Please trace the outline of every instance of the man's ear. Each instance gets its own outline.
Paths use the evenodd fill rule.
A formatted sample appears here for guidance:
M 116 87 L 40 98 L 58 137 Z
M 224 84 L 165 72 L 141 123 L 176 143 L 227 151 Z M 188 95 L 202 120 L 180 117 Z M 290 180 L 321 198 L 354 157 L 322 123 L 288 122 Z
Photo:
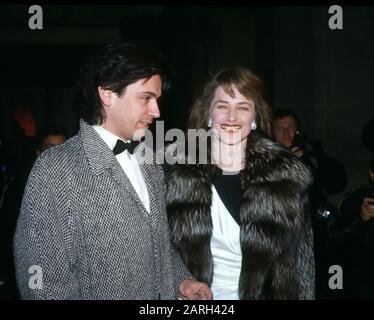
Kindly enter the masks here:
M 99 86 L 98 88 L 98 92 L 101 100 L 103 102 L 103 106 L 106 107 L 111 105 L 112 99 L 112 95 L 114 94 L 111 90 L 103 88 L 104 87 Z

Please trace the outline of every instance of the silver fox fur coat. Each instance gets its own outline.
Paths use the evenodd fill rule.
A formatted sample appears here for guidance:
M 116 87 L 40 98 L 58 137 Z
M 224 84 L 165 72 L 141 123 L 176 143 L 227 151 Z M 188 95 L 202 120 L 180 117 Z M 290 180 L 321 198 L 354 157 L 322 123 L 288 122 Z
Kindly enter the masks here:
M 242 194 L 240 216 L 240 240 L 242 255 L 242 264 L 239 285 L 239 299 L 314 299 L 315 284 L 313 246 L 313 238 L 309 208 L 308 189 L 312 181 L 311 173 L 307 167 L 287 150 L 279 145 L 252 132 L 246 147 L 245 169 L 240 172 L 240 179 Z M 217 169 L 213 164 L 177 164 L 165 167 L 167 210 L 172 243 L 180 253 L 190 272 L 199 280 L 211 285 L 213 274 L 213 259 L 210 247 L 212 228 L 211 208 L 212 200 L 212 180 Z

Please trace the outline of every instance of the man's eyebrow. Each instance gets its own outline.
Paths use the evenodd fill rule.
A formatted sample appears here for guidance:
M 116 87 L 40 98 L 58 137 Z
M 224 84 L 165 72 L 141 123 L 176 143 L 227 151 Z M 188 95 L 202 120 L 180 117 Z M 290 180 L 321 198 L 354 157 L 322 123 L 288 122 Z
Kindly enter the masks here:
M 141 94 L 151 95 L 153 97 L 157 98 L 157 94 L 153 92 L 149 91 L 142 91 Z

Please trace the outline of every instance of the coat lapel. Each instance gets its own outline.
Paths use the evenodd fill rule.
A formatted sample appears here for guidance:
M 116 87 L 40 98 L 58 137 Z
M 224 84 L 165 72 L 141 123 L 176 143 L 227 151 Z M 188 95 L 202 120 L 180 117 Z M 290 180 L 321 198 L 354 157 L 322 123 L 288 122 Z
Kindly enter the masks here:
M 111 169 L 112 174 L 113 178 L 117 183 L 121 189 L 125 190 L 127 194 L 129 194 L 131 198 L 135 201 L 138 206 L 142 211 L 144 215 L 147 215 L 148 213 L 137 193 L 126 174 L 125 173 L 119 163 L 116 161 L 113 165 Z
M 137 159 L 143 175 L 147 188 L 150 206 L 150 212 L 152 224 L 157 227 L 159 219 L 159 207 L 157 204 L 161 195 L 159 191 L 160 187 L 157 182 L 154 178 L 155 177 L 159 176 L 155 163 L 154 155 L 152 151 L 146 147 L 144 143 L 141 143 L 134 153 Z
M 112 151 L 102 139 L 93 127 L 81 120 L 80 123 L 80 130 L 79 134 L 82 141 L 85 154 L 88 160 L 89 165 L 92 171 L 95 175 L 99 175 L 110 169 L 113 178 L 119 186 L 120 189 L 125 190 L 127 194 L 131 197 L 142 211 L 144 215 L 148 215 L 147 211 L 127 176 L 116 159 Z M 152 193 L 148 185 L 147 172 L 142 168 L 148 191 L 150 197 Z M 152 204 L 151 197 L 149 202 Z

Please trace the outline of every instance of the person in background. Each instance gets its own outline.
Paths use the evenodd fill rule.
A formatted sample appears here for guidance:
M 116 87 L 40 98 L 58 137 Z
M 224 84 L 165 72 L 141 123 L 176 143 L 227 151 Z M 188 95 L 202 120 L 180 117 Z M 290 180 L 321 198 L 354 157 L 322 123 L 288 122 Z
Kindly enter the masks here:
M 369 182 L 346 195 L 339 207 L 338 213 L 331 222 L 329 226 L 330 235 L 332 236 L 337 254 L 339 258 L 337 264 L 342 265 L 343 275 L 343 293 L 342 297 L 345 299 L 374 299 L 374 158 L 370 161 L 368 174 Z
M 331 195 L 336 194 L 344 190 L 347 184 L 347 175 L 344 166 L 337 160 L 326 154 L 322 146 L 322 142 L 314 140 L 308 141 L 306 133 L 303 132 L 299 118 L 295 112 L 291 109 L 276 109 L 273 113 L 273 139 L 285 147 L 290 149 L 295 155 L 312 169 L 315 182 L 326 195 Z
M 42 152 L 54 146 L 59 145 L 63 143 L 67 140 L 68 136 L 67 131 L 65 128 L 60 125 L 56 124 L 48 124 L 43 126 L 39 131 L 38 129 L 37 140 L 37 147 L 36 154 L 38 155 Z
M 291 109 L 276 109 L 273 114 L 273 137 L 276 142 L 287 148 L 306 165 L 311 169 L 313 176 L 313 183 L 309 189 L 310 206 L 312 218 L 314 237 L 314 244 L 316 268 L 316 299 L 330 299 L 332 294 L 331 290 L 328 286 L 328 280 L 330 276 L 328 271 L 329 267 L 333 262 L 329 240 L 328 229 L 328 224 L 333 215 L 337 213 L 337 208 L 329 202 L 328 196 L 341 191 L 345 188 L 347 177 L 346 172 L 341 163 L 326 154 L 322 147 L 322 143 L 317 141 L 308 141 L 307 136 L 303 131 L 301 125 L 298 115 Z
M 21 108 L 6 104 L 0 104 L 1 113 L 0 122 L 0 224 L 0 300 L 12 300 L 19 299 L 19 295 L 16 283 L 12 247 L 12 243 L 23 194 L 28 175 L 30 171 L 30 165 L 34 160 L 34 153 L 35 139 L 34 135 L 36 131 L 34 119 L 31 112 L 28 108 Z

